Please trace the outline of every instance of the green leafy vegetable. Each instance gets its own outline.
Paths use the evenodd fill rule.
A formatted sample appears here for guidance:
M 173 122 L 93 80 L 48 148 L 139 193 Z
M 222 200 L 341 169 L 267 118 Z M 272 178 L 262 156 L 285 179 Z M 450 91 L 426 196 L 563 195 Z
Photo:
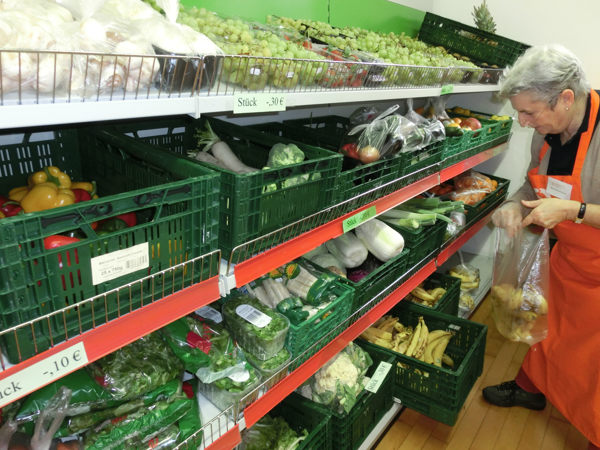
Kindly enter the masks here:
M 164 384 L 180 375 L 184 369 L 181 362 L 163 340 L 158 333 L 151 333 L 87 366 L 87 369 L 95 380 L 111 394 L 114 399 L 121 400 L 127 400 L 135 398 Z
M 246 352 L 246 355 L 248 362 L 258 369 L 262 374 L 268 376 L 272 375 L 277 372 L 290 361 L 292 354 L 285 348 L 284 348 L 273 357 L 267 360 L 262 361 L 252 356 L 251 352 Z
M 236 294 L 226 300 L 223 309 L 223 313 L 226 324 L 242 347 L 259 359 L 264 360 L 272 358 L 283 348 L 289 325 L 289 320 L 281 314 L 267 307 L 255 298 L 240 294 Z M 259 316 L 260 320 L 251 322 L 248 318 Z M 256 326 L 257 323 L 264 326 Z
M 270 167 L 282 167 L 300 163 L 304 161 L 305 157 L 304 152 L 298 148 L 295 144 L 289 143 L 290 144 L 277 143 L 270 149 L 267 164 Z
M 243 435 L 242 448 L 245 450 L 262 450 L 266 449 L 281 450 L 293 450 L 308 436 L 308 432 L 305 428 L 299 436 L 283 418 L 266 415 L 249 429 L 245 431 Z

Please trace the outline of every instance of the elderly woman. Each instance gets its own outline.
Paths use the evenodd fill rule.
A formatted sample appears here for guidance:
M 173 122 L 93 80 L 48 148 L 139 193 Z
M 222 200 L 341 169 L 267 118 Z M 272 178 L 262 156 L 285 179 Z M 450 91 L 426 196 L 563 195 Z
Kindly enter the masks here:
M 531 160 L 526 181 L 514 196 L 493 214 L 493 223 L 511 233 L 532 223 L 552 230 L 558 239 L 550 258 L 550 296 L 548 317 L 549 327 L 547 338 L 529 349 L 515 380 L 484 388 L 483 395 L 488 402 L 501 406 L 520 406 L 532 409 L 544 409 L 547 398 L 564 416 L 590 440 L 590 449 L 600 445 L 600 168 L 599 93 L 591 89 L 577 57 L 564 47 L 554 45 L 529 48 L 505 73 L 501 81 L 499 96 L 509 99 L 517 113 L 520 125 L 535 128 L 531 149 Z

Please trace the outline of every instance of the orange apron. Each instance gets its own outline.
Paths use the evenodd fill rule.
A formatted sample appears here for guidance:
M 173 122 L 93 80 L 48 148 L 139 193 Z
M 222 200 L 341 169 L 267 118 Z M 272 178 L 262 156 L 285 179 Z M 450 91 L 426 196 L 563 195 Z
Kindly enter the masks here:
M 555 226 L 554 231 L 558 239 L 550 258 L 550 285 L 548 319 L 548 338 L 531 347 L 524 360 L 522 367 L 532 382 L 571 423 L 596 446 L 600 445 L 600 229 L 564 220 Z M 582 202 L 581 172 L 593 133 L 599 106 L 599 95 L 592 89 L 591 94 L 591 109 L 587 131 L 581 135 L 572 176 L 555 176 L 539 175 L 539 166 L 529 171 L 528 178 L 538 197 L 550 197 L 549 177 L 571 185 L 570 199 Z M 550 146 L 545 143 L 541 151 L 540 162 Z

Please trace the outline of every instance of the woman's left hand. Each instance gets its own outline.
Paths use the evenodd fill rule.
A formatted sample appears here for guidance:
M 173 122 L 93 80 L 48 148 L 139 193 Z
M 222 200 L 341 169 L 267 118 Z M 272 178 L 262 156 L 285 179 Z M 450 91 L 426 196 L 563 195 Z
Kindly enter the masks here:
M 559 223 L 566 220 L 571 220 L 576 217 L 579 207 L 579 202 L 571 200 L 566 200 L 553 198 L 530 201 L 522 200 L 522 204 L 528 208 L 532 208 L 532 211 L 523 219 L 522 226 L 525 227 L 531 224 L 535 224 L 549 229 L 553 228 Z

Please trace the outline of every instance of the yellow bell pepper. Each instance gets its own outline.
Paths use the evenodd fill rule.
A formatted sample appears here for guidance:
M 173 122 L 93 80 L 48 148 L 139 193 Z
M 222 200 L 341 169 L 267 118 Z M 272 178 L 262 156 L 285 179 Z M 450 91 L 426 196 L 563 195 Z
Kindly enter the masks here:
M 30 189 L 20 202 L 22 209 L 26 213 L 45 210 L 68 205 L 75 203 L 75 196 L 70 189 L 60 188 L 55 184 L 51 182 L 37 183 Z
M 71 188 L 71 181 L 70 176 L 65 173 L 61 171 L 58 167 L 54 166 L 47 166 L 41 170 L 32 174 L 28 178 L 28 183 L 30 187 L 32 187 L 37 184 L 49 182 L 53 183 L 59 188 Z
M 23 198 L 29 191 L 29 187 L 27 186 L 22 186 L 11 189 L 7 195 L 9 199 L 16 202 L 20 202 Z

